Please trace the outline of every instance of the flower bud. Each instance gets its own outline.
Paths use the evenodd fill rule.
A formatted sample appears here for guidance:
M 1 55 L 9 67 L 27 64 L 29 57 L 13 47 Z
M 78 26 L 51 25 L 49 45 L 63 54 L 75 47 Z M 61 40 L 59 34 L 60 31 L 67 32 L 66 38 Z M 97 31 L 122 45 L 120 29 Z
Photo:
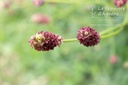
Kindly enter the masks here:
M 83 45 L 88 47 L 91 46 L 97 45 L 100 41 L 100 37 L 98 33 L 99 32 L 96 32 L 93 28 L 87 27 L 83 27 L 78 30 L 77 38 L 81 45 L 82 43 Z
M 55 35 L 57 34 L 52 34 L 51 32 L 47 32 L 39 31 L 41 32 L 37 32 L 36 35 L 31 36 L 31 38 L 29 40 L 30 45 L 36 50 L 39 51 L 47 51 L 52 50 L 56 47 L 61 45 L 62 41 L 62 40 L 61 36 Z

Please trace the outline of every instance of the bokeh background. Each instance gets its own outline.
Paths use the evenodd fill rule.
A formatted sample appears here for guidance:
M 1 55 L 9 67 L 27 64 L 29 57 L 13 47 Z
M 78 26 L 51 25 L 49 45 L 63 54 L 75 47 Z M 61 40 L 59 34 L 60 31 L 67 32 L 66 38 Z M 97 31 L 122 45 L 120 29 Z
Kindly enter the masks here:
M 101 40 L 99 45 L 92 47 L 86 47 L 82 45 L 77 42 L 64 43 L 60 46 L 51 51 L 45 52 L 39 52 L 35 50 L 30 46 L 28 42 L 29 38 L 37 32 L 42 30 L 45 31 L 49 31 L 56 34 L 60 35 L 66 39 L 72 38 L 76 38 L 77 30 L 83 26 L 88 26 L 92 27 L 98 31 L 98 32 L 102 32 L 110 27 L 113 27 L 119 24 L 123 21 L 125 12 L 128 10 L 106 10 L 104 9 L 99 11 L 98 7 L 102 8 L 108 7 L 112 8 L 116 8 L 112 0 L 79 0 L 79 2 L 83 1 L 85 3 L 63 3 L 64 0 L 59 0 L 63 2 L 61 3 L 50 3 L 46 2 L 40 6 L 35 6 L 31 0 L 13 0 L 7 4 L 8 0 L 0 0 L 0 85 L 128 85 L 128 28 L 127 24 L 124 30 L 120 33 L 115 36 Z M 50 19 L 47 23 L 42 23 L 40 24 L 32 20 L 32 16 L 36 14 L 40 14 L 45 15 Z M 110 14 L 106 15 L 98 15 L 99 12 L 112 13 L 118 13 L 119 15 Z M 68 0 L 72 2 L 72 0 Z M 91 14 L 96 13 L 97 14 Z

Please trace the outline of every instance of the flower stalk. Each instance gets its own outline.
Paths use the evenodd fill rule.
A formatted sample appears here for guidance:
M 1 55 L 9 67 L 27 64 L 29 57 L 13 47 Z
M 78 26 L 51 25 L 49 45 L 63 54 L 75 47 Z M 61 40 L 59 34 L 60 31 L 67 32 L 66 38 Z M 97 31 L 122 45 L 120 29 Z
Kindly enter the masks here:
M 77 38 L 74 38 L 70 39 L 65 39 L 63 40 L 64 44 L 66 42 L 73 42 L 77 41 Z
M 124 21 L 120 24 L 114 27 L 109 28 L 101 32 L 100 33 L 101 36 L 109 33 L 115 30 L 124 28 L 124 27 L 128 22 L 128 13 L 127 9 L 128 11 L 128 6 L 126 4 L 126 8 L 125 6 L 126 10 L 126 12 L 124 16 Z

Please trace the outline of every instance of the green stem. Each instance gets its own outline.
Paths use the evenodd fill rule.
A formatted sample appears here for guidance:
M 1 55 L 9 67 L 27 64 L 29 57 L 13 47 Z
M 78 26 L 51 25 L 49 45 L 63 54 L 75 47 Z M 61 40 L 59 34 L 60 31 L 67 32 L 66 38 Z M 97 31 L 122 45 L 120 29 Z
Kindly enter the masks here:
M 112 31 L 116 30 L 116 29 L 124 27 L 127 23 L 127 22 L 126 18 L 127 20 L 128 18 L 127 19 L 128 15 L 127 18 L 126 16 L 124 21 L 121 25 L 117 25 L 116 27 L 110 28 L 102 32 L 100 32 L 100 35 L 103 35 L 111 32 Z
M 72 38 L 74 39 L 64 39 L 63 42 L 72 42 L 77 41 L 77 38 Z
M 124 28 L 124 27 L 120 28 L 119 30 L 112 32 L 109 34 L 101 36 L 101 39 L 111 37 L 121 32 Z
M 112 31 L 117 30 L 115 29 L 121 28 L 128 23 L 128 19 L 127 21 L 128 17 L 128 12 L 126 11 L 125 15 L 124 20 L 122 23 L 114 27 L 108 28 L 109 29 L 102 31 L 104 32 L 100 32 L 100 35 L 103 35 L 111 32 Z M 126 10 L 128 9 L 128 8 L 127 6 Z

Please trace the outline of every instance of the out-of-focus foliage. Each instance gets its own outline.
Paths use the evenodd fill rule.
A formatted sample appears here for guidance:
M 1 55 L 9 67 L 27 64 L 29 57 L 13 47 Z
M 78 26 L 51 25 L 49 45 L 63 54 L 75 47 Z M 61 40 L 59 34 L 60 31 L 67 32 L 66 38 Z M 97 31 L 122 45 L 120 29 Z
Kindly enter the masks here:
M 128 66 L 123 67 L 124 62 L 128 62 L 128 26 L 125 26 L 125 29 L 119 34 L 113 37 L 101 40 L 100 44 L 94 47 L 85 47 L 78 42 L 64 43 L 59 47 L 55 48 L 53 51 L 45 52 L 39 52 L 31 48 L 28 42 L 29 37 L 34 34 L 38 31 L 44 30 L 45 31 L 49 31 L 62 36 L 64 38 L 72 38 L 76 37 L 77 30 L 83 26 L 90 26 L 94 28 L 99 32 L 103 31 L 109 27 L 113 27 L 118 24 L 120 24 L 123 20 L 125 11 L 121 10 L 113 10 L 109 12 L 115 12 L 120 14 L 118 16 L 114 15 L 108 16 L 98 15 L 97 13 L 102 12 L 108 12 L 107 10 L 99 10 L 98 7 L 102 8 L 109 7 L 115 8 L 111 0 L 89 0 L 82 4 L 76 4 L 54 3 L 46 3 L 39 7 L 34 6 L 31 0 L 13 0 L 9 8 L 4 8 L 0 4 L 0 85 L 128 85 Z M 31 16 L 37 13 L 41 13 L 50 17 L 50 22 L 47 24 L 41 24 L 33 23 L 31 20 Z M 114 64 L 110 63 L 109 58 L 113 55 L 117 56 L 117 62 Z M 96 13 L 97 14 L 93 15 L 92 13 Z

